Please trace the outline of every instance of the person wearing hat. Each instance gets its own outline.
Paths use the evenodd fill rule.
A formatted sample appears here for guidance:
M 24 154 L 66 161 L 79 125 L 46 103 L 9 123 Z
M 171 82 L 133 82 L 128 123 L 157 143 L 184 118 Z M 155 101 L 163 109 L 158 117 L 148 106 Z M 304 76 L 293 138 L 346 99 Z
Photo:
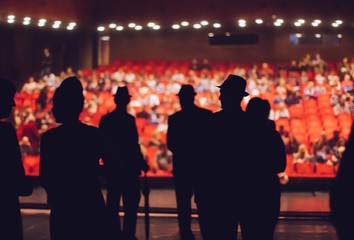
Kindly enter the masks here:
M 204 174 L 201 178 L 199 189 L 199 195 L 197 204 L 199 216 L 202 222 L 201 229 L 202 236 L 204 240 L 225 239 L 233 240 L 237 238 L 237 228 L 240 217 L 241 208 L 243 198 L 241 198 L 245 184 L 245 172 L 249 173 L 244 165 L 247 161 L 249 152 L 248 149 L 249 138 L 248 133 L 250 125 L 246 114 L 241 107 L 241 103 L 244 97 L 249 95 L 246 91 L 246 80 L 239 76 L 230 74 L 218 88 L 220 89 L 219 99 L 221 104 L 221 110 L 213 113 L 209 126 L 210 131 L 206 148 L 208 154 L 204 156 Z
M 204 160 L 199 158 L 201 156 L 200 152 L 205 150 L 201 140 L 208 126 L 206 124 L 212 113 L 211 111 L 197 106 L 194 101 L 196 94 L 192 85 L 184 84 L 177 95 L 180 102 L 181 109 L 168 117 L 167 143 L 168 149 L 173 153 L 173 175 L 176 198 L 178 217 L 179 234 L 181 240 L 190 240 L 195 239 L 194 235 L 191 229 L 191 203 L 195 190 L 198 173 L 202 167 L 199 163 Z
M 40 147 L 40 167 L 39 182 L 46 192 L 47 196 L 47 202 L 50 207 L 50 236 L 52 240 L 96 239 L 106 239 L 108 219 L 106 213 L 105 203 L 99 179 L 100 158 L 106 163 L 111 161 L 115 158 L 113 152 L 109 147 L 108 143 L 98 128 L 84 124 L 79 120 L 79 116 L 83 109 L 84 101 L 83 88 L 79 79 L 75 76 L 64 79 L 60 86 L 56 89 L 53 98 L 53 104 L 52 111 L 56 121 L 60 125 L 44 132 L 41 136 Z
M 107 178 L 107 199 L 106 203 L 110 216 L 113 220 L 114 224 L 111 228 L 115 230 L 115 235 L 121 239 L 131 240 L 135 239 L 137 219 L 137 214 L 141 195 L 140 190 L 140 184 L 139 177 L 142 171 L 146 172 L 150 169 L 145 160 L 141 151 L 135 117 L 127 112 L 127 107 L 131 99 L 127 86 L 117 87 L 116 93 L 114 96 L 116 107 L 113 111 L 102 116 L 99 124 L 99 128 L 107 138 L 117 157 L 113 162 L 106 166 Z M 124 214 L 123 225 L 121 228 L 120 218 L 118 214 L 120 207 L 120 201 L 122 197 L 124 208 Z
M 25 179 L 25 171 L 22 162 L 21 152 L 15 128 L 8 122 L 6 120 L 9 116 L 12 110 L 16 105 L 14 99 L 16 92 L 16 88 L 14 84 L 7 79 L 3 78 L 0 78 L 0 133 L 1 146 L 0 150 L 1 168 L 0 180 L 1 188 L 0 208 L 1 210 L 0 219 L 3 224 L 1 225 L 0 230 L 1 235 L 4 239 L 23 240 L 23 232 L 21 214 L 20 209 L 19 196 L 21 196 L 21 190 L 24 185 Z

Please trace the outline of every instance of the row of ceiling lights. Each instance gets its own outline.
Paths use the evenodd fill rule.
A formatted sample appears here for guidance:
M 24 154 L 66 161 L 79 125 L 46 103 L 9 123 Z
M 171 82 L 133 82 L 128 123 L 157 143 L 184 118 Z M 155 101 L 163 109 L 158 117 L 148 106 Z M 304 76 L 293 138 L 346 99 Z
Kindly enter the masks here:
M 200 22 L 192 24 L 188 21 L 184 21 L 171 25 L 171 28 L 176 30 L 192 26 L 195 29 L 200 29 L 204 27 L 211 26 L 215 29 L 221 28 L 222 24 L 218 22 L 210 23 L 205 20 L 200 21 Z M 97 26 L 97 31 L 103 32 L 107 29 L 114 29 L 118 31 L 122 31 L 126 28 L 122 25 L 118 25 L 114 23 L 111 23 L 107 26 L 103 25 Z M 132 22 L 127 25 L 128 29 L 133 29 L 138 31 L 144 29 L 143 25 Z M 161 29 L 161 25 L 153 22 L 149 22 L 146 26 L 150 29 L 157 30 Z M 275 18 L 273 24 L 274 26 L 279 27 L 285 24 L 285 21 L 281 18 Z M 303 19 L 298 19 L 292 24 L 296 27 L 302 27 L 307 22 Z M 248 22 L 244 19 L 239 19 L 237 22 L 237 26 L 241 28 L 247 27 Z M 17 20 L 15 15 L 8 15 L 6 18 L 7 23 L 14 24 Z M 22 25 L 30 25 L 33 21 L 31 17 L 22 17 Z M 38 27 L 42 27 L 46 26 L 48 21 L 43 18 L 42 19 L 38 19 L 37 24 Z M 340 27 L 343 23 L 343 21 L 338 19 L 332 22 L 331 25 L 334 28 Z M 52 28 L 57 29 L 62 27 L 62 21 L 57 20 L 52 23 Z M 77 24 L 75 22 L 71 22 L 66 25 L 66 30 L 74 30 Z M 322 23 L 322 21 L 318 19 L 311 21 L 311 26 L 316 27 L 320 26 Z M 254 20 L 255 25 L 261 25 L 265 22 L 259 18 Z
M 27 16 L 22 18 L 20 19 L 22 20 L 18 20 L 15 15 L 9 15 L 7 16 L 6 17 L 6 22 L 9 24 L 13 24 L 17 22 L 22 21 L 22 24 L 26 26 L 33 24 L 33 22 L 34 22 L 32 18 Z M 39 27 L 45 27 L 47 24 L 48 26 L 48 20 L 43 18 L 36 20 L 36 25 Z M 53 29 L 57 29 L 62 28 L 63 22 L 59 20 L 55 20 L 57 21 L 53 21 L 52 25 L 51 25 Z M 70 31 L 75 29 L 77 25 L 75 22 L 70 22 L 66 24 L 66 29 Z
M 208 21 L 204 20 L 197 23 L 192 24 L 187 21 L 182 21 L 182 22 L 171 25 L 171 28 L 176 30 L 192 26 L 195 29 L 200 29 L 207 26 L 211 26 L 216 29 L 221 28 L 222 24 L 218 22 L 215 22 L 211 24 Z M 97 27 L 97 31 L 103 32 L 107 29 L 114 29 L 118 31 L 122 31 L 126 28 L 122 25 L 118 25 L 115 23 L 111 23 L 108 25 L 101 25 Z M 144 29 L 143 25 L 132 22 L 127 25 L 127 29 L 134 29 L 138 31 Z M 158 24 L 153 22 L 149 22 L 146 27 L 154 30 L 158 30 L 162 27 Z M 285 21 L 281 18 L 277 18 L 273 23 L 274 26 L 279 27 L 284 25 Z M 343 23 L 343 21 L 338 19 L 332 22 L 331 25 L 334 29 L 340 27 Z M 300 27 L 302 26 L 307 22 L 303 19 L 298 19 L 292 24 L 296 27 Z M 247 26 L 247 21 L 244 19 L 239 19 L 237 22 L 237 26 L 243 28 Z M 311 22 L 311 26 L 316 27 L 320 26 L 322 24 L 322 20 L 316 19 Z M 255 19 L 255 24 L 261 25 L 265 22 L 261 19 Z

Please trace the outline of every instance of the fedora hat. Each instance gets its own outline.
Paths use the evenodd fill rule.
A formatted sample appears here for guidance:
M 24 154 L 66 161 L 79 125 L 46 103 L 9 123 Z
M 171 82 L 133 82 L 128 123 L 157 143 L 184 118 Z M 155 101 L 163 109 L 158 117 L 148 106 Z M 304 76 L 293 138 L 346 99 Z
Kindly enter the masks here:
M 223 90 L 225 90 L 231 93 L 231 92 L 238 93 L 242 94 L 244 97 L 249 95 L 250 94 L 245 91 L 246 87 L 246 80 L 238 75 L 230 74 L 228 76 L 221 85 L 217 86 L 219 88 Z
M 121 86 L 123 87 L 118 87 L 115 94 L 113 96 L 116 98 L 123 98 L 121 97 L 125 98 L 124 97 L 128 98 L 129 97 L 130 99 L 131 95 L 129 93 L 128 88 L 125 86 Z
M 189 84 L 183 84 L 180 89 L 179 93 L 176 95 L 181 96 L 195 96 L 196 94 L 193 86 Z

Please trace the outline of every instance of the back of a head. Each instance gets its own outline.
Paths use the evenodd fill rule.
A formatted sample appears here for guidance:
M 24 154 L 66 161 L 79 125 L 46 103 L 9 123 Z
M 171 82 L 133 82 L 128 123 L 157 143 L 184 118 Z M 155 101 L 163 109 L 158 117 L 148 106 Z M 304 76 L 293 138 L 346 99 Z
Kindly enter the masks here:
M 81 83 L 77 77 L 69 77 L 64 79 L 60 86 L 56 90 L 53 99 L 53 109 L 57 110 L 55 115 L 61 114 L 62 116 L 77 115 L 81 113 L 83 108 L 84 102 L 83 88 Z
M 6 78 L 0 77 L 0 97 L 13 97 L 13 96 L 16 92 L 16 87 L 11 81 Z
M 179 93 L 176 95 L 179 97 L 182 108 L 187 106 L 187 107 L 194 104 L 194 100 L 196 93 L 193 86 L 189 84 L 183 84 L 180 89 Z
M 246 112 L 255 120 L 264 120 L 268 119 L 270 111 L 270 105 L 268 101 L 258 97 L 253 97 L 248 103 L 246 107 Z
M 122 87 L 118 87 L 115 94 L 114 95 L 114 100 L 117 105 L 126 105 L 130 102 L 131 96 L 129 92 L 129 90 L 127 86 L 120 86 Z
M 15 105 L 14 98 L 14 96 L 16 92 L 16 88 L 14 84 L 7 79 L 5 78 L 0 78 L 0 118 L 7 118 L 10 114 L 12 109 Z

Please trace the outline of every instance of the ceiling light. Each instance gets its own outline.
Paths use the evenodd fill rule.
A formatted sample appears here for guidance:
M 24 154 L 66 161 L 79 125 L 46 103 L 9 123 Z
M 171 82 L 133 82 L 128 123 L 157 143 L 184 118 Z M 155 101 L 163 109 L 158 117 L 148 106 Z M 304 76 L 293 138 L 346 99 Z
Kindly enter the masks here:
M 213 26 L 215 28 L 220 28 L 221 26 L 221 24 L 219 23 L 214 23 Z
M 172 27 L 174 29 L 179 29 L 180 27 L 180 25 L 178 24 L 173 24 Z
M 136 24 L 134 23 L 129 23 L 128 26 L 130 28 L 135 28 Z
M 123 26 L 117 26 L 116 29 L 117 31 L 121 31 L 125 29 L 124 28 Z
M 143 29 L 144 28 L 140 25 L 137 25 L 133 28 L 138 31 L 139 31 Z
M 153 28 L 156 24 L 154 22 L 150 22 L 146 25 L 149 27 Z
M 185 26 L 189 26 L 189 22 L 185 21 L 183 21 L 182 20 L 181 25 L 185 27 Z
M 159 30 L 161 28 L 160 25 L 154 25 L 152 28 L 155 30 Z
M 114 23 L 110 23 L 109 26 L 109 28 L 113 29 L 116 28 L 117 25 Z
M 193 28 L 198 29 L 202 28 L 201 27 L 201 24 L 197 23 L 193 25 Z
M 98 28 L 97 26 L 97 31 L 100 31 L 101 32 L 105 30 L 105 27 L 103 26 L 99 26 Z
M 258 19 L 255 20 L 255 23 L 258 24 L 262 24 L 263 22 L 263 20 L 258 18 Z

